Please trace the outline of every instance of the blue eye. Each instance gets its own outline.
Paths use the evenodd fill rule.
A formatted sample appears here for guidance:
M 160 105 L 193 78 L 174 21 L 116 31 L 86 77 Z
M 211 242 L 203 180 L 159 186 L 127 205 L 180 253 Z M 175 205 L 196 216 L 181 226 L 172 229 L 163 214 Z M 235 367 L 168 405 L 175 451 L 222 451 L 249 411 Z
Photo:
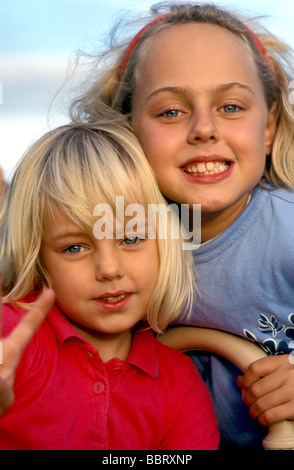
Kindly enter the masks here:
M 164 112 L 163 115 L 168 118 L 175 118 L 179 116 L 180 112 L 179 110 L 175 109 L 171 109 L 171 110 Z
M 124 239 L 124 243 L 127 245 L 135 245 L 139 239 L 137 238 L 139 237 L 129 237 Z
M 240 108 L 240 107 L 236 105 L 230 104 L 231 105 L 227 105 L 223 107 L 225 113 L 230 114 L 237 112 Z
M 66 251 L 71 254 L 76 254 L 80 253 L 82 249 L 81 245 L 73 245 L 69 247 L 64 251 Z

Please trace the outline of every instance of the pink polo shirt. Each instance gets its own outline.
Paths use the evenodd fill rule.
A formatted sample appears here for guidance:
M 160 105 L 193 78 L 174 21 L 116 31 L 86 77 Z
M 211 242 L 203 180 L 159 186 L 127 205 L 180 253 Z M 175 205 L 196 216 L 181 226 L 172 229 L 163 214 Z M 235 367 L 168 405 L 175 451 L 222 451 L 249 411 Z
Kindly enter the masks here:
M 214 411 L 206 388 L 190 359 L 178 351 L 168 348 L 157 341 L 150 330 L 138 331 L 134 334 L 132 349 L 126 361 L 115 358 L 104 364 L 96 349 L 75 332 L 71 324 L 55 306 L 50 312 L 24 353 L 16 373 L 15 388 L 15 402 L 0 420 L 0 449 L 34 449 L 57 450 L 75 449 L 140 450 L 168 450 L 217 449 L 219 439 Z M 6 305 L 3 309 L 3 336 L 7 335 L 23 315 L 23 310 Z

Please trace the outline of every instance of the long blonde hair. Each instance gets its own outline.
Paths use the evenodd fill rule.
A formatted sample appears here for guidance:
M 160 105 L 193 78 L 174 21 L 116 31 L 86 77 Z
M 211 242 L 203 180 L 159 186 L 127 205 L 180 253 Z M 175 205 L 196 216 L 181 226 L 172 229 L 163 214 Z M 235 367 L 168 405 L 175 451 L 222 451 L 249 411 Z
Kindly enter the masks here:
M 117 195 L 124 196 L 126 203 L 139 203 L 146 209 L 148 204 L 167 204 L 160 192 L 152 171 L 138 142 L 122 115 L 99 104 L 100 118 L 95 123 L 89 124 L 76 122 L 48 132 L 30 148 L 18 165 L 13 178 L 3 207 L 0 213 L 0 274 L 5 302 L 19 302 L 27 296 L 51 285 L 51 279 L 40 258 L 40 249 L 42 241 L 43 216 L 45 209 L 55 204 L 76 224 L 93 233 L 94 222 L 93 209 L 98 203 L 108 203 L 111 207 L 115 207 Z M 194 287 L 191 252 L 182 250 L 181 232 L 176 240 L 171 235 L 171 225 L 165 239 L 157 239 L 160 263 L 157 283 L 148 307 L 147 320 L 153 329 L 160 332 L 179 315 L 190 311 L 194 293 Z
M 93 84 L 88 89 L 86 93 L 73 104 L 72 109 L 73 116 L 78 114 L 81 119 L 90 120 L 95 120 L 97 106 L 96 101 L 100 99 L 112 108 L 129 116 L 131 121 L 132 102 L 138 79 L 138 69 L 147 45 L 160 31 L 176 24 L 195 23 L 210 23 L 226 28 L 247 44 L 254 60 L 263 87 L 265 99 L 269 110 L 276 105 L 277 127 L 276 136 L 272 152 L 267 158 L 266 165 L 262 182 L 269 182 L 275 186 L 294 188 L 294 111 L 289 99 L 290 70 L 293 70 L 293 60 L 290 48 L 283 42 L 271 34 L 256 21 L 230 12 L 211 4 L 175 4 L 161 3 L 151 8 L 151 15 L 141 21 L 143 26 L 153 21 L 152 25 L 146 29 L 130 55 L 123 77 L 121 79 L 121 67 L 125 52 L 131 39 L 116 44 L 113 37 L 113 47 L 100 57 L 104 60 L 108 58 L 107 66 L 102 64 Z M 269 62 L 265 61 L 254 40 L 254 36 L 258 39 L 266 52 Z M 167 13 L 162 21 L 153 23 L 155 19 Z

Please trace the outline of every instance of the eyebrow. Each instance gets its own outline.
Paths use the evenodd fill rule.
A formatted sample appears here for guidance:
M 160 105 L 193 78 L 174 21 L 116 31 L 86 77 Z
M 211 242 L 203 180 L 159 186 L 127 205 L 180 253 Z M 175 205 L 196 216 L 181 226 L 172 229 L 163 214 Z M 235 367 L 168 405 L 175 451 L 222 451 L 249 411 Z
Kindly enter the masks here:
M 150 101 L 152 98 L 163 93 L 180 94 L 178 95 L 190 96 L 192 95 L 191 91 L 182 87 L 162 87 L 150 93 L 146 98 L 146 102 Z M 220 93 L 225 92 L 234 88 L 239 88 L 249 92 L 255 96 L 255 93 L 252 88 L 247 85 L 243 84 L 239 82 L 230 82 L 232 83 L 221 84 L 207 91 L 211 94 L 216 93 Z
M 50 237 L 50 241 L 56 241 L 68 238 L 75 237 L 73 238 L 84 236 L 86 236 L 85 232 L 61 232 L 63 233 L 58 233 L 52 237 Z
M 74 231 L 70 232 L 61 232 L 47 239 L 50 243 L 55 242 L 60 240 L 64 240 L 68 238 L 82 238 L 80 237 L 87 238 L 88 236 L 89 235 L 85 232 L 77 232 Z M 143 229 L 145 234 L 148 233 L 148 229 L 149 225 L 147 220 L 141 221 L 136 222 L 135 226 L 137 227 L 136 230 L 126 233 L 125 230 L 128 223 L 128 222 L 132 221 L 133 217 L 129 216 L 130 220 L 125 223 L 123 227 L 123 231 L 120 233 L 124 233 L 124 236 L 138 233 L 140 233 Z M 113 238 L 116 239 L 116 237 L 115 236 L 117 232 L 114 228 L 113 236 L 114 234 Z
M 124 218 L 129 219 L 124 221 L 125 222 L 122 227 L 121 225 L 115 227 L 114 234 L 120 233 L 126 235 L 140 233 L 140 231 L 144 231 L 144 233 L 148 233 L 148 220 L 144 219 L 145 220 L 140 220 L 140 218 L 137 222 L 135 219 L 135 223 L 131 226 L 131 230 L 128 226 L 128 224 L 135 218 L 130 216 L 127 216 Z M 132 229 L 133 227 L 137 227 L 133 230 Z M 127 228 L 130 231 L 126 231 Z
M 224 92 L 229 90 L 233 88 L 239 88 L 248 91 L 255 96 L 255 93 L 253 89 L 247 85 L 243 84 L 239 82 L 231 82 L 233 83 L 223 84 L 216 87 L 215 91 Z

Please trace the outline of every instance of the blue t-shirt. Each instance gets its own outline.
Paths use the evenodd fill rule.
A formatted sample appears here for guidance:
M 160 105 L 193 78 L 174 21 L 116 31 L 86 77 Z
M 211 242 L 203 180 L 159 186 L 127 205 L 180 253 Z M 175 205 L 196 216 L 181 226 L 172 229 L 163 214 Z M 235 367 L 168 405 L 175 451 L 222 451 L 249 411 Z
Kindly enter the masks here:
M 268 354 L 290 353 L 294 347 L 294 193 L 284 189 L 266 190 L 258 187 L 252 194 L 250 202 L 241 214 L 228 229 L 208 243 L 202 245 L 193 253 L 198 287 L 201 295 L 197 297 L 189 324 L 218 329 L 231 332 L 259 343 Z M 213 397 L 221 431 L 223 442 L 233 442 L 239 445 L 252 448 L 259 447 L 263 436 L 267 433 L 267 429 L 258 425 L 257 421 L 250 419 L 248 409 L 242 402 L 240 390 L 236 386 L 236 379 L 240 372 L 236 367 L 215 356 L 200 353 L 192 357 L 207 383 Z

